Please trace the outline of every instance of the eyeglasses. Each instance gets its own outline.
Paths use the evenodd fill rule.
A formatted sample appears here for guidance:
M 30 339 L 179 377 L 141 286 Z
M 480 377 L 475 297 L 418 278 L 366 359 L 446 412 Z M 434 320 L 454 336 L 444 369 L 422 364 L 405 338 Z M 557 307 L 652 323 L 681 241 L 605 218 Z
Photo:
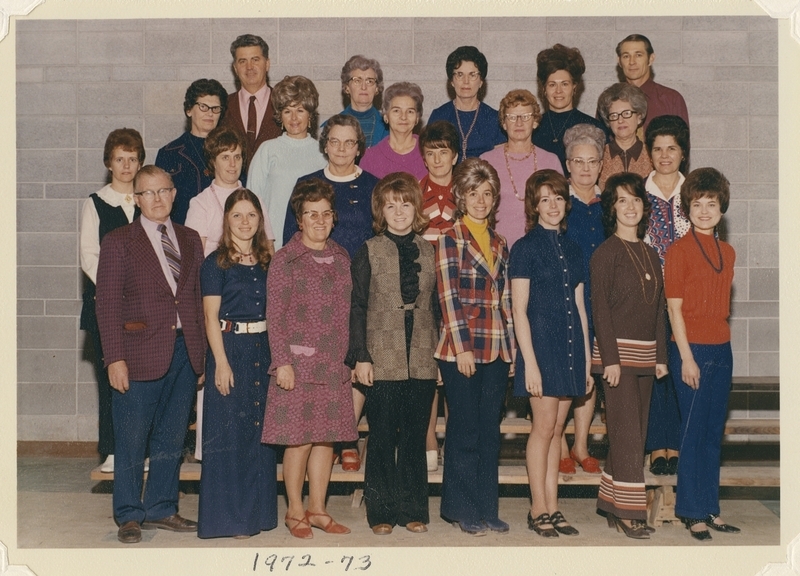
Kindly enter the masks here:
M 341 140 L 333 138 L 329 138 L 327 142 L 329 146 L 335 149 L 339 148 L 343 143 L 346 150 L 351 150 L 357 146 L 358 142 L 357 140 L 347 139 L 349 140 Z
M 593 158 L 586 160 L 582 158 L 573 158 L 568 160 L 570 162 L 577 166 L 580 170 L 586 167 L 592 169 L 596 168 L 599 164 L 600 160 L 596 158 Z
M 138 192 L 134 192 L 134 195 L 138 196 L 143 197 L 148 200 L 152 200 L 156 196 L 160 198 L 165 195 L 167 195 L 176 189 L 173 187 L 171 188 L 163 188 L 156 191 L 146 190 Z
M 456 71 L 453 75 L 454 78 L 460 81 L 467 79 L 470 81 L 474 81 L 480 78 L 480 73 L 474 71 L 467 73 L 460 71 Z
M 625 119 L 628 119 L 632 117 L 632 115 L 636 113 L 635 111 L 628 109 L 618 113 L 612 113 L 608 114 L 608 120 L 611 122 L 617 121 L 621 117 Z
M 524 123 L 530 121 L 533 117 L 533 113 L 526 113 L 522 114 L 505 114 L 505 119 L 510 123 L 515 123 L 519 119 Z
M 369 77 L 365 78 L 359 77 L 351 77 L 348 83 L 359 86 L 365 84 L 369 87 L 374 87 L 377 83 L 377 78 Z
M 222 110 L 222 106 L 208 106 L 207 104 L 200 102 L 196 102 L 195 104 L 201 112 L 207 112 L 210 110 L 212 113 L 217 115 L 220 114 Z
M 334 210 L 328 210 L 321 212 L 307 210 L 301 213 L 304 216 L 308 215 L 312 222 L 316 222 L 321 219 L 326 222 L 328 221 L 332 221 L 334 216 Z

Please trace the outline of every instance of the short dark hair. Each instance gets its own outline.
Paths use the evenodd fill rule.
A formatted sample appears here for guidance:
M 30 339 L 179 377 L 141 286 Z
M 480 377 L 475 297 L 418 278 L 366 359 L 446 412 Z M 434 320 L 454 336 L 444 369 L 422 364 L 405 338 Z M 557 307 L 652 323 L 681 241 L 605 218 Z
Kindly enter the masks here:
M 302 219 L 303 206 L 307 202 L 316 202 L 322 200 L 328 201 L 334 214 L 333 225 L 339 221 L 335 209 L 335 190 L 331 184 L 319 178 L 312 178 L 297 182 L 292 192 L 289 203 L 291 209 L 299 226 Z
M 201 96 L 218 96 L 221 108 L 220 121 L 223 117 L 227 109 L 227 92 L 220 82 L 214 79 L 202 79 L 194 80 L 186 90 L 184 102 L 184 112 L 188 113 Z
M 222 152 L 235 150 L 237 146 L 240 147 L 242 158 L 242 166 L 246 165 L 246 141 L 243 135 L 237 130 L 229 126 L 218 126 L 210 131 L 204 142 L 204 154 L 206 162 L 206 171 L 211 177 L 215 176 L 215 171 L 214 164 L 217 157 Z
M 460 148 L 460 141 L 459 136 L 453 124 L 445 120 L 438 120 L 424 127 L 419 136 L 419 148 L 421 155 L 425 154 L 424 150 L 426 147 L 430 149 L 438 149 L 447 148 L 457 155 Z
M 616 47 L 616 53 L 619 58 L 621 55 L 621 48 L 623 43 L 630 42 L 641 42 L 645 44 L 646 49 L 648 56 L 652 55 L 654 52 L 652 45 L 650 41 L 646 36 L 639 34 L 634 33 L 629 35 L 619 42 Z
M 371 204 L 374 232 L 379 235 L 384 233 L 388 227 L 383 211 L 389 197 L 394 195 L 403 202 L 411 202 L 414 206 L 415 212 L 412 229 L 415 233 L 420 234 L 425 231 L 430 219 L 423 213 L 422 204 L 422 194 L 419 184 L 414 176 L 405 172 L 395 172 L 389 174 L 380 180 L 375 186 L 372 193 Z
M 116 129 L 109 133 L 105 142 L 103 159 L 105 167 L 109 168 L 113 152 L 117 148 L 122 148 L 124 151 L 136 153 L 141 166 L 145 159 L 145 150 L 142 138 L 140 134 L 137 130 L 129 128 Z
M 454 88 L 449 84 L 453 79 L 455 71 L 465 61 L 472 62 L 478 69 L 481 79 L 484 83 L 479 89 L 477 95 L 478 99 L 482 101 L 485 96 L 487 88 L 485 82 L 488 72 L 488 63 L 485 55 L 474 46 L 460 46 L 448 55 L 446 62 L 446 70 L 448 82 L 448 92 L 452 99 L 455 97 Z
M 569 192 L 569 183 L 563 175 L 553 169 L 543 169 L 535 172 L 527 179 L 525 186 L 525 199 L 524 206 L 526 222 L 526 233 L 538 224 L 539 215 L 536 209 L 541 199 L 542 189 L 546 186 L 550 188 L 552 192 L 565 200 L 565 214 L 558 227 L 562 233 L 567 230 L 567 217 L 571 209 L 571 198 Z
M 331 129 L 336 126 L 345 126 L 353 128 L 356 133 L 356 137 L 358 144 L 358 156 L 362 156 L 366 148 L 366 138 L 359 122 L 354 116 L 347 114 L 336 114 L 328 119 L 322 130 L 319 140 L 319 147 L 321 152 L 326 159 L 329 159 L 326 150 Z
M 236 49 L 244 47 L 257 46 L 261 48 L 262 54 L 265 59 L 269 59 L 269 48 L 266 42 L 259 36 L 251 34 L 244 34 L 237 37 L 231 44 L 230 49 L 231 54 L 234 60 L 236 59 Z
M 543 105 L 549 109 L 549 105 L 545 95 L 545 87 L 550 76 L 557 71 L 564 70 L 568 73 L 576 86 L 573 95 L 573 106 L 577 102 L 584 89 L 583 76 L 585 69 L 585 62 L 578 48 L 572 48 L 556 43 L 552 48 L 548 48 L 539 52 L 536 59 L 537 65 L 537 78 L 539 97 Z
M 652 150 L 655 139 L 659 136 L 672 136 L 681 149 L 684 157 L 680 165 L 680 171 L 683 172 L 688 162 L 690 147 L 690 135 L 689 128 L 685 121 L 680 117 L 675 115 L 664 115 L 653 118 L 647 128 L 645 134 L 645 145 L 648 153 L 652 159 Z
M 706 167 L 693 170 L 685 179 L 680 189 L 681 207 L 685 215 L 689 216 L 691 203 L 700 198 L 706 197 L 715 199 L 719 202 L 721 212 L 725 214 L 729 206 L 730 196 L 730 183 L 722 173 L 714 168 Z
M 629 172 L 623 172 L 611 176 L 606 182 L 605 187 L 601 195 L 602 219 L 606 237 L 613 235 L 617 226 L 616 209 L 615 205 L 618 198 L 618 189 L 621 188 L 630 194 L 642 200 L 643 206 L 643 214 L 637 228 L 637 238 L 644 239 L 647 230 L 651 208 L 651 203 L 647 196 L 644 180 L 640 175 Z

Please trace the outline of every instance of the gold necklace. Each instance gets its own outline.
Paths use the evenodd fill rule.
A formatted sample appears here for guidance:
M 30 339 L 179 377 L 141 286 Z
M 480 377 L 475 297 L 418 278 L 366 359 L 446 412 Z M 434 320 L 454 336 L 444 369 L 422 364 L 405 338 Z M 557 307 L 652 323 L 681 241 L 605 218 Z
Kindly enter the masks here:
M 503 148 L 506 167 L 511 184 L 513 192 L 516 198 L 521 201 L 524 201 L 524 195 L 520 197 L 514 181 L 509 162 L 508 143 L 506 143 Z M 536 147 L 532 146 L 532 151 L 520 159 L 512 158 L 512 160 L 519 161 L 524 161 L 532 155 L 533 157 L 533 172 L 536 172 L 538 168 L 537 164 Z
M 628 242 L 621 238 L 619 235 L 615 234 L 625 248 L 632 262 L 639 278 L 642 289 L 644 302 L 650 306 L 655 300 L 657 292 L 657 282 L 653 282 L 653 292 L 652 296 L 648 301 L 645 285 L 645 281 L 649 281 L 655 279 L 655 271 L 651 259 L 647 257 L 643 241 L 639 240 L 637 242 L 641 250 L 641 259 L 629 245 L 628 247 Z M 647 272 L 646 264 L 649 264 L 650 269 L 650 273 Z

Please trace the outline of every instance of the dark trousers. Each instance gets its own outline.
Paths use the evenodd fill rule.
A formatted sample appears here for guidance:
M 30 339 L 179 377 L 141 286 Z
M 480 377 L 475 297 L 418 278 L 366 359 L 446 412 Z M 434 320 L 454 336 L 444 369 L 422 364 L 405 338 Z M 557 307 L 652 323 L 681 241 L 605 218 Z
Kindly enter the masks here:
M 605 386 L 606 423 L 609 445 L 609 449 L 599 491 L 597 505 L 599 509 L 624 519 L 646 519 L 647 515 L 643 465 L 645 438 L 648 426 L 648 416 L 653 377 L 622 373 L 618 387 Z
M 676 388 L 671 370 L 664 378 L 654 380 L 651 397 L 647 435 L 645 450 L 649 452 L 662 449 L 679 450 L 681 429 L 680 413 L 676 393 Z M 671 339 L 671 327 L 667 321 L 667 339 Z M 676 380 L 681 379 L 676 375 Z
M 476 523 L 482 520 L 494 520 L 498 518 L 498 466 L 500 443 L 500 428 L 501 412 L 508 382 L 509 364 L 498 359 L 488 364 L 476 364 L 476 372 L 470 379 L 458 372 L 456 362 L 439 361 L 449 411 L 446 430 L 441 507 L 441 515 L 449 521 Z
M 107 371 L 104 366 L 99 330 L 96 325 L 88 331 L 92 340 L 98 388 L 99 425 L 98 436 L 98 451 L 103 457 L 114 453 L 115 445 L 112 412 L 112 392 Z
M 171 365 L 164 377 L 151 381 L 130 381 L 129 390 L 123 394 L 114 389 L 112 401 L 116 446 L 113 500 L 114 517 L 120 525 L 129 521 L 158 520 L 177 513 L 179 472 L 183 442 L 196 385 L 197 377 L 191 367 L 183 337 L 176 338 Z M 149 442 L 150 466 L 146 490 L 142 501 L 142 490 L 145 453 L 148 447 L 148 434 Z
M 371 527 L 380 524 L 399 525 L 403 526 L 410 522 L 429 523 L 428 482 L 425 448 L 426 433 L 436 381 L 411 379 L 404 381 L 375 381 L 372 387 L 367 387 L 367 397 L 366 412 L 369 425 L 369 448 L 365 469 L 365 498 L 368 523 Z
M 676 343 L 672 342 L 670 346 L 670 369 L 677 383 L 676 389 L 682 421 L 682 428 L 675 511 L 676 516 L 696 519 L 720 513 L 719 502 L 720 456 L 732 376 L 732 353 L 730 343 L 715 345 L 690 344 L 694 359 L 700 369 L 700 384 L 696 391 L 681 381 L 681 360 Z

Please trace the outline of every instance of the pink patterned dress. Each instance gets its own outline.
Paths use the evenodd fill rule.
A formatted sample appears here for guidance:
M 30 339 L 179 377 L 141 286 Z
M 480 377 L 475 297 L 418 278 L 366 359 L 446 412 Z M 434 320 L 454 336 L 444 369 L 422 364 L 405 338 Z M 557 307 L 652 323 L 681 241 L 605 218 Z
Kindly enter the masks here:
M 350 370 L 344 363 L 349 341 L 349 313 L 352 283 L 349 256 L 343 248 L 329 238 L 325 250 L 317 251 L 306 247 L 301 241 L 302 232 L 298 232 L 275 255 L 270 265 L 267 283 L 267 322 L 272 363 L 269 368 L 270 379 L 262 435 L 262 443 L 286 445 L 299 445 L 311 443 L 349 441 L 357 439 L 350 379 Z M 288 391 L 277 386 L 275 375 L 277 367 L 291 364 L 295 374 L 295 388 Z

